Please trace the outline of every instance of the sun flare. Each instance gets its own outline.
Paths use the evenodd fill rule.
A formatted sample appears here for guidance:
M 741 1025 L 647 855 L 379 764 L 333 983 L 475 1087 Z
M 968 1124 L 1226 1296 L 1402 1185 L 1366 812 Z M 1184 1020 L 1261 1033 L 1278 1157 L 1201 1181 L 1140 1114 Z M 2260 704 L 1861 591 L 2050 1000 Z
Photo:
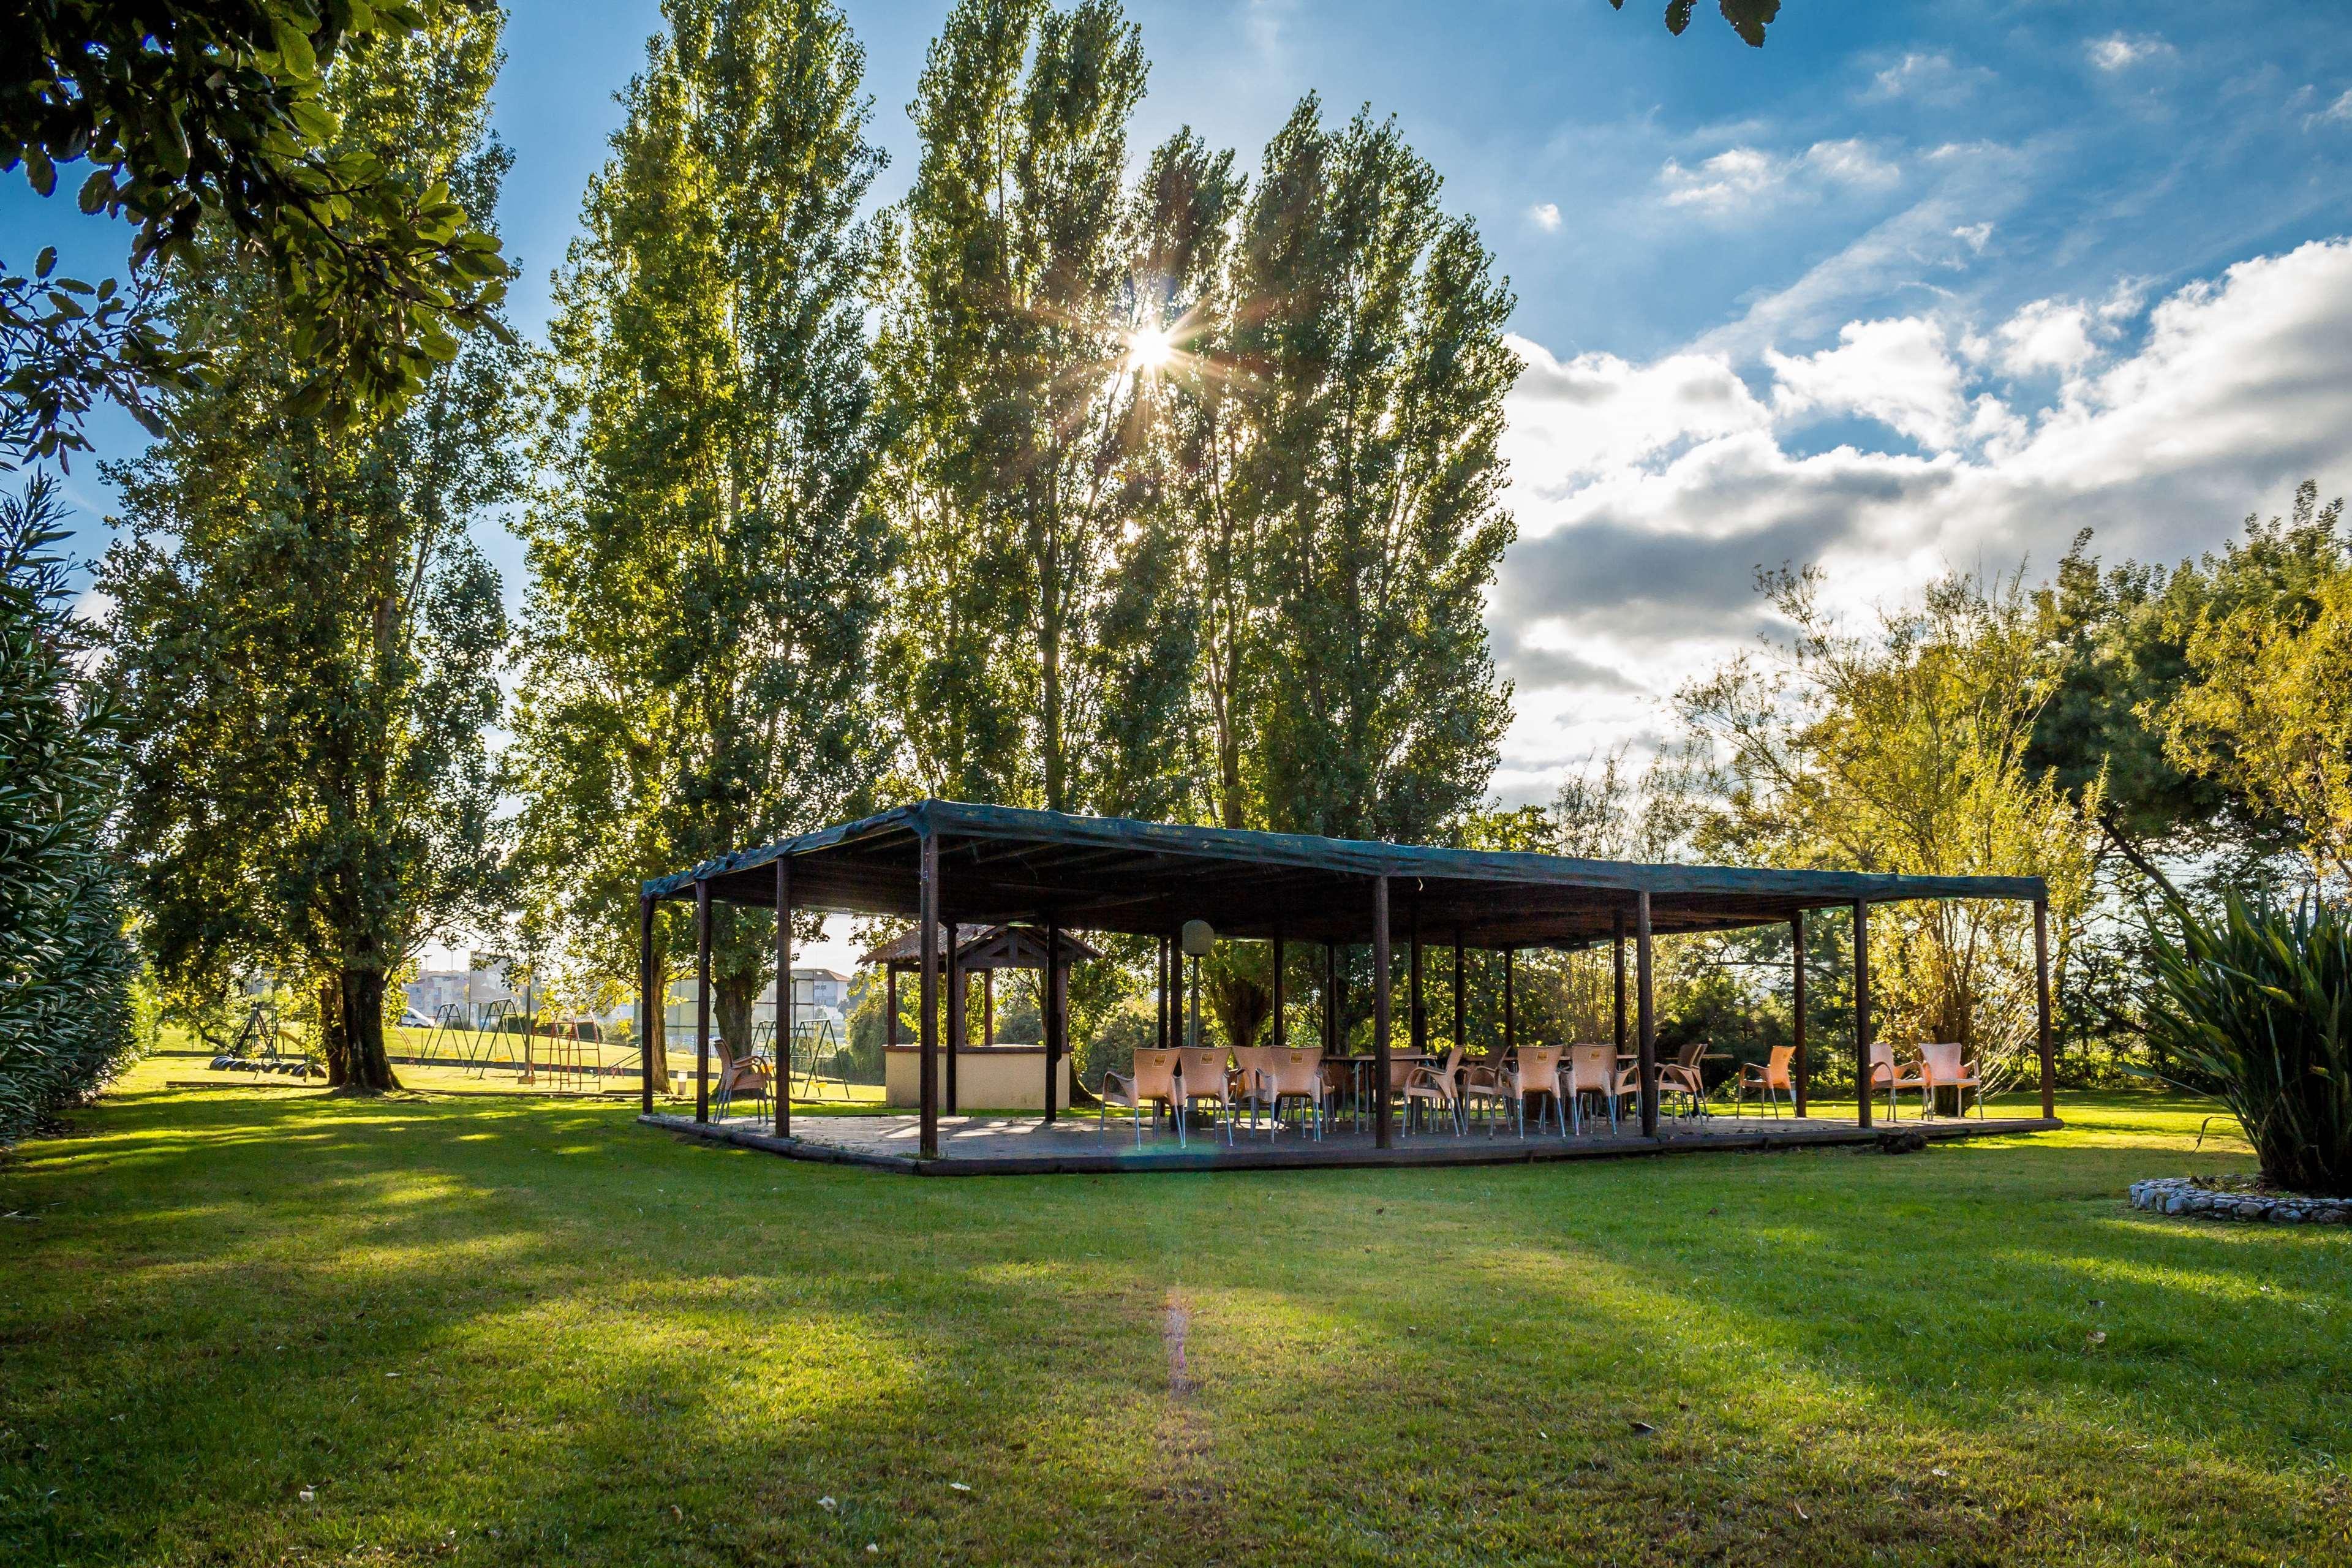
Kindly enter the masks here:
M 1129 336 L 1127 361 L 1129 370 L 1141 373 L 1153 373 L 1164 368 L 1174 357 L 1175 348 L 1170 334 L 1164 329 L 1146 327 L 1134 331 Z

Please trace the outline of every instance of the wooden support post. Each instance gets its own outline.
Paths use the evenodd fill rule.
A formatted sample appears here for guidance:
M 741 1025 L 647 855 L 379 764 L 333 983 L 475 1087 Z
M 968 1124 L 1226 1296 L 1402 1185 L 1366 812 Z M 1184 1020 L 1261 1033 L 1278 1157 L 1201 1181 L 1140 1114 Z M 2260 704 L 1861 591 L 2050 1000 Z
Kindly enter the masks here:
M 1504 952 L 1502 1055 L 1508 1055 L 1515 1047 L 1515 1022 L 1514 981 L 1516 950 L 1507 948 Z
M 641 893 L 639 913 L 640 991 L 638 1029 L 641 1056 L 641 1113 L 651 1116 L 655 1106 L 655 1075 L 657 1060 L 667 1077 L 665 1029 L 667 985 L 658 984 L 656 974 L 655 946 L 656 900 Z
M 1621 909 L 1613 913 L 1614 939 L 1614 972 L 1613 993 L 1614 1020 L 1614 1051 L 1619 1058 L 1624 1056 L 1628 1040 L 1625 934 L 1625 916 Z M 1612 1072 L 1620 1069 L 1612 1065 Z
M 983 1048 L 992 1048 L 995 1042 L 994 1032 L 993 967 L 982 971 Z
M 898 990 L 898 978 L 900 965 L 894 962 L 885 962 L 886 1047 L 897 1047 L 899 1043 L 899 1010 Z
M 1171 1020 L 1177 1049 L 1190 1044 L 1185 1029 L 1185 986 L 1184 958 L 1179 939 L 1171 936 L 1169 940 L 1171 955 Z
M 2054 1067 L 2053 1028 L 2053 1015 L 2048 928 L 2048 908 L 2046 900 L 2034 900 L 2034 939 L 2037 981 L 2037 1030 L 2042 1113 L 2043 1119 L 2054 1119 Z
M 772 1084 L 775 1132 L 778 1137 L 790 1136 L 789 1100 L 791 1083 L 793 1026 L 795 1020 L 794 993 L 792 971 L 793 952 L 792 926 L 793 900 L 789 857 L 780 855 L 776 862 L 776 952 L 778 996 Z
M 697 1087 L 696 1122 L 708 1122 L 709 1099 L 708 1064 L 710 1046 L 712 942 L 712 902 L 709 880 L 696 881 L 697 971 L 698 974 L 696 1071 Z
M 1795 1115 L 1803 1118 L 1809 1111 L 1809 1078 L 1806 1037 L 1807 1025 L 1807 961 L 1804 915 L 1801 909 L 1791 916 L 1793 948 L 1792 974 L 1792 1027 L 1793 1038 L 1792 1076 Z
M 938 1039 L 940 874 L 937 835 L 926 831 L 921 837 L 919 895 L 919 1154 L 929 1159 L 939 1155 L 939 1085 L 937 1049 Z
M 1417 893 L 1409 909 L 1409 1030 L 1411 1050 L 1417 1054 L 1426 1051 L 1426 1027 L 1423 994 L 1423 951 L 1420 933 Z
M 1277 1049 L 1285 1048 L 1286 1042 L 1286 1034 L 1285 1016 L 1285 943 L 1282 931 L 1277 925 L 1272 938 L 1272 1046 Z
M 1155 963 L 1156 1030 L 1154 1041 L 1155 1048 L 1168 1049 L 1169 990 L 1168 985 L 1168 942 L 1164 935 L 1155 939 Z
M 1390 1089 L 1391 1061 L 1390 889 L 1386 876 L 1375 876 L 1373 879 L 1372 956 L 1373 1089 L 1377 1102 L 1375 1123 L 1376 1147 L 1391 1148 L 1393 1135 Z
M 1659 1086 L 1657 1079 L 1654 998 L 1654 963 L 1650 894 L 1645 889 L 1636 894 L 1638 1062 L 1641 1086 L 1640 1109 L 1643 1136 L 1655 1137 L 1658 1130 Z
M 1461 929 L 1457 926 L 1454 930 L 1453 950 L 1453 992 L 1454 1012 L 1453 1048 L 1466 1050 L 1466 1008 L 1465 979 L 1465 944 Z
M 1873 1120 L 1869 1048 L 1871 1030 L 1870 1011 L 1870 983 L 1866 904 L 1857 900 L 1853 906 L 1854 1047 L 1859 1104 L 1858 1126 L 1870 1128 Z M 1894 1098 L 1890 1089 L 1890 1106 Z
M 958 1089 L 959 1058 L 966 1043 L 966 1013 L 968 978 L 959 963 L 961 936 L 961 925 L 950 921 L 946 931 L 946 961 L 947 1017 L 944 1083 L 944 1112 L 951 1116 L 961 1114 Z
M 1057 921 L 1049 919 L 1045 928 L 1046 948 L 1040 995 L 1045 1065 L 1045 1121 L 1049 1126 L 1057 1121 L 1058 1069 L 1063 1049 L 1060 994 L 1060 931 Z
M 1322 1002 L 1324 1041 L 1327 1055 L 1338 1055 L 1340 1045 L 1340 1013 L 1339 970 L 1336 942 L 1327 942 L 1325 945 L 1326 973 Z

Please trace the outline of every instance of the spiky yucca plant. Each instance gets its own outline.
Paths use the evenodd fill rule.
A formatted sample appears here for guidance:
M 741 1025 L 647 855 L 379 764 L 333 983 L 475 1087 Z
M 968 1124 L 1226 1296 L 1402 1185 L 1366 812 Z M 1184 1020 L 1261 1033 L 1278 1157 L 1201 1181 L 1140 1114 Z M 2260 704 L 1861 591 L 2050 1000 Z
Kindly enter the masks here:
M 2266 1181 L 2282 1189 L 2319 1195 L 2352 1196 L 2352 921 L 2341 908 L 2309 899 L 2294 910 L 2231 895 L 2215 922 L 2177 905 L 2171 915 L 2179 935 L 2159 929 L 2155 935 L 2151 1042 L 2211 1076 L 2255 1149 Z

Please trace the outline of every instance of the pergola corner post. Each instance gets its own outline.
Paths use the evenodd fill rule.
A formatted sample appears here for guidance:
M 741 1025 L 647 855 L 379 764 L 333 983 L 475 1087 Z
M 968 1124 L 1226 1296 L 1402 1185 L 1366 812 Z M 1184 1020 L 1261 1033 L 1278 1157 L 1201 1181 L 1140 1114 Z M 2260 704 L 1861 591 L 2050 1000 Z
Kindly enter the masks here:
M 1049 920 L 1045 927 L 1046 948 L 1042 996 L 1043 1026 L 1045 1065 L 1045 1121 L 1049 1126 L 1058 1121 L 1058 1071 L 1063 1050 L 1061 934 L 1057 920 Z
M 2042 897 L 2033 901 L 2040 1097 L 2042 1118 L 2054 1121 L 2054 1068 L 2047 900 Z
M 1800 910 L 1789 918 L 1789 936 L 1796 951 L 1789 964 L 1789 1003 L 1790 1044 L 1796 1047 L 1790 1057 L 1789 1076 L 1796 1089 L 1797 1115 L 1803 1116 L 1807 1102 L 1805 1064 L 1805 910 Z
M 792 928 L 793 902 L 789 856 L 780 854 L 776 862 L 775 895 L 776 902 L 776 950 L 778 1000 L 772 1087 L 776 1136 L 790 1137 L 790 1099 L 793 1025 L 796 1021 L 795 994 L 793 974 L 793 942 Z
M 1647 889 L 1637 891 L 1635 908 L 1637 993 L 1636 996 L 1641 1132 L 1644 1138 L 1655 1138 L 1658 1132 L 1659 1085 L 1657 1081 L 1653 979 L 1654 973 L 1651 898 Z
M 952 921 L 948 925 L 945 952 L 947 1015 L 944 1074 L 944 1110 L 947 1115 L 959 1115 L 958 1059 L 966 1044 L 968 990 L 968 977 L 959 963 L 961 943 L 961 925 Z
M 659 1058 L 665 1079 L 669 1075 L 669 1050 L 658 1033 L 668 1022 L 668 987 L 654 979 L 654 895 L 641 892 L 637 896 L 637 1068 L 639 1109 L 647 1116 L 654 1114 L 654 1061 Z M 669 1084 L 661 1085 L 666 1093 Z
M 1286 946 L 1283 931 L 1277 923 L 1273 932 L 1271 941 L 1272 975 L 1272 1045 L 1276 1050 L 1286 1047 L 1285 974 Z
M 1372 920 L 1373 1091 L 1376 1097 L 1375 1135 L 1376 1148 L 1391 1148 L 1393 1135 L 1390 1087 L 1391 1070 L 1391 977 L 1390 889 L 1386 875 L 1372 878 L 1373 910 Z
M 919 1155 L 935 1159 L 939 1153 L 939 1070 L 937 1052 L 939 1031 L 939 934 L 940 875 L 937 833 L 926 830 L 920 837 L 919 886 Z
M 1853 904 L 1854 1048 L 1858 1091 L 1858 1126 L 1866 1130 L 1873 1125 L 1872 1075 L 1869 1053 L 1871 1031 L 1871 1013 L 1867 904 L 1860 900 Z M 1890 1109 L 1894 1104 L 1894 1094 L 1890 1088 Z
M 697 979 L 698 983 L 696 1037 L 696 1122 L 703 1123 L 709 1121 L 709 1062 L 711 1029 L 712 903 L 710 884 L 706 878 L 696 881 Z

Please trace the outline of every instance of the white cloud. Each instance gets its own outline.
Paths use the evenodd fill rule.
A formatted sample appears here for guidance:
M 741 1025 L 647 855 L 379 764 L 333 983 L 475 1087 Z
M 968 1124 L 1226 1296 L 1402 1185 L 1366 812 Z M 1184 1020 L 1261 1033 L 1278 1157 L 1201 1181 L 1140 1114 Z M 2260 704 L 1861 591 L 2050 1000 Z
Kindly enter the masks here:
M 1556 203 L 1546 202 L 1532 205 L 1528 209 L 1527 216 L 1529 221 L 1544 232 L 1557 232 L 1561 226 L 1562 219 L 1560 210 Z
M 1922 317 L 1848 323 L 1841 330 L 1838 347 L 1809 355 L 1787 356 L 1767 349 L 1764 358 L 1776 375 L 1772 406 L 1777 416 L 1790 421 L 1817 413 L 1858 415 L 1884 424 L 1931 449 L 1943 450 L 1957 446 L 1967 414 L 1960 366 L 1948 352 L 1943 327 Z
M 1858 139 L 1816 142 L 1801 153 L 1786 157 L 1748 146 L 1737 146 L 1706 159 L 1694 168 L 1670 158 L 1661 168 L 1659 181 L 1666 205 L 1717 216 L 1748 209 L 1766 198 L 1814 197 L 1832 188 L 1885 189 L 1900 182 L 1900 168 Z
M 1990 220 L 1975 224 L 1957 226 L 1950 230 L 1951 236 L 1966 244 L 1972 253 L 1981 254 L 1996 226 Z
M 2103 554 L 2167 561 L 2219 545 L 2249 510 L 2279 506 L 2297 479 L 2315 476 L 2329 495 L 2352 485 L 2352 239 L 2247 260 L 2158 302 L 2136 347 L 2121 347 L 2123 325 L 2138 315 L 2141 284 L 2126 279 L 2105 302 L 2040 300 L 1981 328 L 1914 316 L 1844 323 L 1832 346 L 1801 355 L 1755 351 L 1776 378 L 1769 404 L 1747 391 L 1744 350 L 1694 346 L 1647 365 L 1590 354 L 1562 363 L 1535 344 L 1518 345 L 1530 368 L 1512 399 L 1507 443 L 1521 541 L 1507 556 L 1489 614 L 1504 673 L 1528 666 L 1503 773 L 1529 799 L 1591 747 L 1657 733 L 1675 687 L 1743 646 L 1768 624 L 1751 584 L 1756 567 L 1814 561 L 1828 568 L 1833 603 L 1855 613 L 1906 596 L 1943 569 L 2052 565 L 2078 527 L 2095 527 Z M 1879 420 L 1921 442 L 1925 454 L 1850 444 L 1807 455 L 1789 439 L 1799 422 L 1835 409 Z M 2004 407 L 1983 382 L 2014 363 L 2063 372 L 2063 381 L 2032 407 Z
M 2320 125 L 2352 125 L 2352 89 L 2347 89 L 2336 99 L 2326 108 L 2310 114 L 2305 121 L 2306 130 Z
M 2154 58 L 2173 54 L 2172 47 L 2160 38 L 2150 36 L 2133 37 L 2119 33 L 2091 41 L 2086 46 L 2087 58 L 2094 68 L 2113 74 Z
M 1936 104 L 1950 104 L 1963 98 L 1979 87 L 1994 79 L 1994 72 L 1981 67 L 1958 65 L 1945 53 L 1909 52 L 1873 75 L 1870 87 L 1861 95 L 1864 100 L 1907 100 Z

